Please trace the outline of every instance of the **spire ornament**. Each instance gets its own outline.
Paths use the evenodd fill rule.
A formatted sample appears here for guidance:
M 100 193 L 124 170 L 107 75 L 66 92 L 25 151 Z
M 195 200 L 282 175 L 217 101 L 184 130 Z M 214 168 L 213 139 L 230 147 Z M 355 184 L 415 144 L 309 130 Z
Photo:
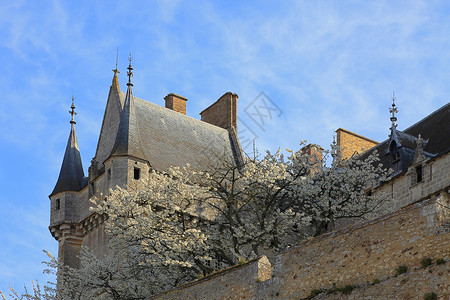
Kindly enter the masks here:
M 75 108 L 74 101 L 75 99 L 73 95 L 72 96 L 72 101 L 71 110 L 69 112 L 70 116 L 71 114 L 71 119 L 70 124 L 76 124 L 75 119 L 74 121 L 74 116 L 78 114 L 75 112 Z
M 393 107 L 389 108 L 389 112 L 391 113 L 391 117 L 390 118 L 392 125 L 393 128 L 396 128 L 397 124 L 396 125 L 397 117 L 394 115 L 399 112 L 398 111 L 396 106 L 395 103 L 395 95 L 393 90 L 392 103 L 393 101 L 392 106 Z
M 117 77 L 117 73 L 121 73 L 120 72 L 118 69 L 118 58 L 119 48 L 117 47 L 116 62 L 115 67 L 116 68 L 112 70 L 114 73 L 114 77 Z
M 133 77 L 132 69 L 133 70 L 131 63 L 132 59 L 131 53 L 130 51 L 129 60 L 129 65 L 127 69 L 128 69 L 127 75 L 129 79 L 128 84 L 127 82 L 127 86 L 133 86 L 133 84 L 131 82 L 131 77 Z
M 75 123 L 74 116 L 76 115 L 74 102 L 75 98 L 72 94 L 72 101 L 71 110 L 68 111 L 71 116 L 70 127 L 70 132 L 63 160 L 60 171 L 59 177 L 54 189 L 50 195 L 50 197 L 60 192 L 74 191 L 78 191 L 85 187 L 87 183 L 87 179 L 85 178 L 82 163 L 80 152 L 78 145 L 75 129 Z

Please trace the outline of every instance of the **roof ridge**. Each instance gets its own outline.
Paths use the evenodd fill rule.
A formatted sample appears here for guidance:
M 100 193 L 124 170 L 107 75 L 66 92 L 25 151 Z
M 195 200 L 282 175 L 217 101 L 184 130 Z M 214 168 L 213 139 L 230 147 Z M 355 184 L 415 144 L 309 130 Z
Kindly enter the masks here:
M 438 109 L 432 112 L 431 114 L 427 115 L 418 121 L 414 123 L 414 124 L 403 130 L 401 131 L 404 132 L 413 128 L 418 124 L 419 124 L 427 119 L 428 119 L 445 109 L 448 106 L 450 106 L 450 102 L 448 102 L 448 103 L 444 105 Z

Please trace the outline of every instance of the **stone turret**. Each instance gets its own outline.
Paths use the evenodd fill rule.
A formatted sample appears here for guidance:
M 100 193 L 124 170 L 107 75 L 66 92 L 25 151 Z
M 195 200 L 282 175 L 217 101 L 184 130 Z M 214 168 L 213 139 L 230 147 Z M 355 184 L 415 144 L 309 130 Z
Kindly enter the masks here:
M 86 183 L 79 149 L 75 129 L 75 125 L 74 114 L 76 116 L 74 102 L 72 97 L 72 102 L 71 111 L 68 112 L 73 116 L 70 122 L 71 126 L 68 142 L 67 144 L 63 161 L 58 180 L 53 191 L 50 196 L 54 195 L 60 192 L 67 191 L 78 191 L 82 189 Z
M 72 96 L 72 104 L 70 113 L 72 117 L 70 122 L 71 128 L 59 177 L 54 189 L 49 197 L 51 201 L 51 211 L 50 224 L 49 228 L 53 236 L 59 243 L 59 258 L 66 264 L 74 267 L 78 267 L 78 256 L 82 241 L 81 234 L 77 231 L 76 224 L 79 219 L 81 194 L 87 183 L 87 179 L 84 175 L 81 158 L 76 136 L 74 115 L 76 115 L 74 101 Z

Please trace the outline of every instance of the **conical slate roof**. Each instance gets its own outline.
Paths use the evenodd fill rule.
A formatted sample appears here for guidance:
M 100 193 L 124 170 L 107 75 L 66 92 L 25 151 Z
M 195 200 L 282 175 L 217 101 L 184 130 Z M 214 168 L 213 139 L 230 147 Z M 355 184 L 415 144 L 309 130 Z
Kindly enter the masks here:
M 50 195 L 53 195 L 59 192 L 68 191 L 79 191 L 86 185 L 86 181 L 82 165 L 81 157 L 78 145 L 77 140 L 75 129 L 75 123 L 72 119 L 71 124 L 71 129 L 63 161 L 58 180 L 54 189 Z
M 118 129 L 125 96 L 120 90 L 117 74 L 120 72 L 116 69 L 114 69 L 114 75 L 110 89 L 106 106 L 102 123 L 100 135 L 98 141 L 95 157 L 94 160 L 101 164 L 110 156 L 115 142 Z
M 111 155 L 123 155 L 132 156 L 136 157 L 141 158 L 145 157 L 143 153 L 142 149 L 140 145 L 140 140 L 135 109 L 135 103 L 132 91 L 131 74 L 132 67 L 130 62 L 129 71 L 129 75 L 130 79 L 126 86 L 128 86 L 123 109 L 121 113 L 119 126 L 115 141 L 114 146 L 112 150 Z

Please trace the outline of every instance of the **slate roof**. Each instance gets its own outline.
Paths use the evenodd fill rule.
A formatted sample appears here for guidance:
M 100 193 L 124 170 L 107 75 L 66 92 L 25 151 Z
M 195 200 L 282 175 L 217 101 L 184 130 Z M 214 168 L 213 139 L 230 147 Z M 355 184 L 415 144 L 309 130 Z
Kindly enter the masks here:
M 416 123 L 402 131 L 397 130 L 396 133 L 402 146 L 409 150 L 415 150 L 416 145 L 414 140 L 418 137 L 419 133 L 423 139 L 429 141 L 424 148 L 424 151 L 434 156 L 446 153 L 450 150 L 450 102 L 445 105 Z M 390 167 L 389 157 L 385 155 L 389 145 L 389 138 L 376 146 L 363 153 L 361 156 L 362 158 L 366 157 L 375 150 L 378 150 L 380 161 L 386 168 Z
M 96 152 L 95 159 L 100 165 L 99 172 L 104 172 L 103 163 L 112 155 L 128 155 L 147 160 L 153 169 L 165 171 L 171 166 L 182 167 L 189 163 L 193 167 L 200 169 L 206 169 L 212 165 L 217 164 L 218 159 L 225 159 L 239 163 L 242 159 L 242 154 L 235 130 L 228 130 L 188 116 L 164 107 L 133 96 L 130 86 L 126 94 L 119 90 L 118 82 L 115 74 L 108 99 Z
M 114 146 L 117 132 L 118 130 L 120 117 L 124 103 L 125 94 L 121 93 L 119 83 L 118 84 L 117 72 L 115 72 L 110 89 L 108 96 L 98 141 L 95 155 L 94 160 L 100 164 L 100 169 L 103 165 L 103 163 L 110 155 Z
M 147 160 L 154 169 L 164 171 L 173 166 L 183 167 L 188 163 L 193 167 L 203 169 L 213 165 L 220 158 L 233 159 L 232 142 L 227 130 L 180 113 L 133 96 L 130 85 L 126 94 L 121 93 L 125 98 L 116 140 L 111 155 L 129 155 Z
M 139 98 L 135 97 L 135 109 L 136 117 L 144 159 L 148 160 L 151 166 L 157 170 L 166 170 L 171 166 L 184 166 L 188 163 L 195 168 L 203 169 L 217 163 L 217 159 L 233 159 L 233 143 L 228 130 L 219 127 L 185 115 Z
M 58 179 L 54 189 L 50 195 L 50 196 L 63 191 L 79 191 L 87 185 L 87 179 L 84 175 L 82 164 L 81 157 L 78 145 L 77 140 L 75 129 L 75 121 L 71 125 L 71 129 L 62 165 Z
M 119 125 L 111 155 L 127 155 L 136 157 L 143 158 L 144 156 L 140 143 L 140 137 L 137 122 L 135 110 L 135 103 L 132 91 L 132 85 L 130 82 L 128 85 L 127 92 L 125 97 L 124 104 L 120 117 Z

